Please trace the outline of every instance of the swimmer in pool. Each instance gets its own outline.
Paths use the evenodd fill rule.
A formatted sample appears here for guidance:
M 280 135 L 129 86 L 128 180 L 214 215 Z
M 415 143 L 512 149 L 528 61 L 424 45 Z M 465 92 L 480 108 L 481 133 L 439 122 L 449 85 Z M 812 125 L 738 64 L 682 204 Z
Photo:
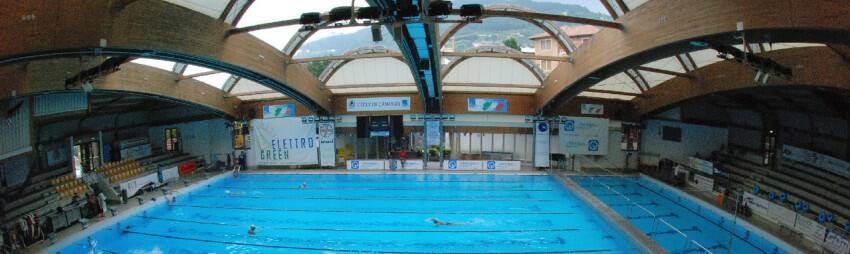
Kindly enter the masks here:
M 252 236 L 256 234 L 256 226 L 252 224 L 253 225 L 250 225 L 248 232 L 248 234 Z
M 432 223 L 436 226 L 446 226 L 465 225 L 469 223 L 448 222 L 444 221 L 443 221 L 437 218 L 431 218 L 427 220 Z
M 299 188 L 300 189 L 305 189 L 307 186 L 307 182 L 302 182 L 302 183 Z

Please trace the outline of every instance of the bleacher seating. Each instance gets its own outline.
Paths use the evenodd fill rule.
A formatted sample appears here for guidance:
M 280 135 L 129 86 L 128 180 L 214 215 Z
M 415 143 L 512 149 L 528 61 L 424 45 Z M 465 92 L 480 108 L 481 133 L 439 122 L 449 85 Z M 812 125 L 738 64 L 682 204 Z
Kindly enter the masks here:
M 747 191 L 758 185 L 763 193 L 772 192 L 778 194 L 784 192 L 788 195 L 786 206 L 792 207 L 793 201 L 802 200 L 811 204 L 811 210 L 804 216 L 815 217 L 819 211 L 827 211 L 835 214 L 837 218 L 836 222 L 845 221 L 849 218 L 850 198 L 848 199 L 850 180 L 825 171 L 790 161 L 780 160 L 775 170 L 735 155 L 724 154 L 720 157 L 724 166 L 728 167 L 731 171 L 733 184 L 739 185 L 743 190 Z
M 130 178 L 134 176 L 138 175 L 147 170 L 142 167 L 140 163 L 136 161 L 131 159 L 132 160 L 126 160 L 115 162 L 110 162 L 96 170 L 104 175 L 103 176 L 107 179 L 109 183 L 117 183 Z
M 49 182 L 55 187 L 56 192 L 60 195 L 61 198 L 72 198 L 75 194 L 80 195 L 88 190 L 85 184 L 80 180 L 72 173 L 69 173 L 53 179 Z

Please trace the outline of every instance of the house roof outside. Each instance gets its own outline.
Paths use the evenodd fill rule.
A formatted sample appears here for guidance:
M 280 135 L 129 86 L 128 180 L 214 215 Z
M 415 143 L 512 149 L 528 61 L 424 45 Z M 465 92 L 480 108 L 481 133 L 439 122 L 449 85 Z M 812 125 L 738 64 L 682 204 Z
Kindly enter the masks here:
M 598 32 L 600 29 L 594 26 L 590 25 L 582 25 L 578 26 L 563 26 L 559 28 L 566 33 L 570 37 L 581 37 L 590 36 Z M 535 40 L 552 37 L 552 36 L 547 33 L 540 33 L 530 37 L 531 40 Z

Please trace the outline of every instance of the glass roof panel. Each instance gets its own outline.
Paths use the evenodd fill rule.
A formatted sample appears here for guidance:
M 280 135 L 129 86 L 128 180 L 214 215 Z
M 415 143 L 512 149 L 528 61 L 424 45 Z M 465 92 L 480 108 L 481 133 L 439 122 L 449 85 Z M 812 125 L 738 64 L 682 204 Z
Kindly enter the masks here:
M 534 94 L 538 89 L 534 88 L 529 88 L 507 87 L 501 87 L 497 88 L 484 86 L 443 86 L 443 92 L 484 92 L 491 93 L 495 92 L 502 93 L 528 94 Z
M 208 72 L 213 70 L 207 68 L 193 65 L 188 65 L 186 69 L 183 74 L 184 76 L 187 75 L 192 75 L 204 72 Z
M 513 59 L 482 57 L 474 57 L 466 60 L 458 64 L 446 76 L 443 80 L 446 83 L 492 84 L 508 84 L 530 86 L 540 86 L 540 82 L 532 72 L 527 68 Z
M 603 90 L 624 92 L 635 93 L 640 93 L 640 91 L 637 87 L 633 80 L 623 73 L 618 73 L 618 74 L 608 78 L 594 85 L 591 89 Z
M 289 98 L 285 95 L 280 93 L 274 92 L 269 93 L 257 94 L 253 95 L 239 96 L 237 98 L 243 101 L 250 101 L 263 100 L 274 99 L 278 99 Z
M 690 54 L 696 64 L 696 68 L 699 68 L 724 60 L 718 57 L 717 56 L 717 51 L 710 49 L 697 50 L 699 51 L 690 52 Z
M 230 74 L 228 73 L 216 73 L 218 74 L 207 75 L 193 78 L 196 80 L 200 81 L 217 88 L 222 89 L 224 85 L 224 84 L 230 76 Z
M 175 64 L 175 62 L 146 58 L 138 58 L 133 60 L 130 62 L 145 65 L 157 68 L 168 71 L 172 71 Z
M 253 93 L 263 91 L 271 91 L 271 89 L 253 81 L 243 78 L 238 81 L 230 92 L 230 94 L 236 95 L 240 94 Z
M 633 10 L 637 8 L 647 2 L 649 0 L 624 0 L 625 5 L 631 10 Z
M 685 71 L 681 63 L 674 57 L 668 57 L 645 64 L 642 66 L 648 67 L 665 70 L 682 73 L 686 72 Z
M 601 93 L 595 92 L 582 92 L 577 96 L 585 97 L 600 98 L 609 99 L 626 100 L 630 100 L 634 98 L 635 96 L 622 95 L 616 94 Z
M 165 0 L 165 1 L 188 8 L 190 9 L 204 14 L 216 18 L 218 18 L 226 7 L 229 1 L 221 0 Z
M 639 71 L 646 81 L 648 86 L 651 88 L 657 86 L 657 85 L 675 77 L 675 76 L 659 73 L 655 72 L 643 71 Z
M 276 0 L 256 0 L 249 8 L 238 23 L 236 27 L 242 27 L 279 21 L 300 18 L 302 13 L 311 12 L 315 12 L 326 13 L 335 7 L 352 5 L 350 0 L 332 0 L 310 1 L 302 1 L 290 0 L 286 1 Z M 278 49 L 282 49 L 294 34 L 300 29 L 300 25 L 290 26 L 254 31 L 250 33 Z M 355 6 L 369 6 L 364 0 L 355 0 Z
M 357 27 L 352 27 L 328 29 L 319 30 L 306 40 L 302 46 L 295 54 L 296 58 L 318 57 L 332 55 L 341 55 L 350 51 L 363 48 L 381 46 L 391 51 L 398 52 L 398 46 L 392 38 L 392 36 L 385 26 L 381 26 L 382 36 L 383 40 L 378 42 L 372 41 L 371 28 L 359 26 Z M 341 42 L 340 38 L 345 38 Z
M 363 94 L 370 93 L 368 94 L 383 93 L 411 92 L 418 92 L 417 87 L 412 85 L 407 86 L 380 87 L 380 89 L 377 89 L 369 87 L 344 88 L 334 88 L 328 89 L 334 94 Z
M 356 59 L 342 66 L 330 77 L 326 83 L 328 87 L 351 85 L 368 85 L 391 84 L 413 84 L 414 80 L 411 72 L 406 64 L 394 58 L 369 58 L 365 59 Z

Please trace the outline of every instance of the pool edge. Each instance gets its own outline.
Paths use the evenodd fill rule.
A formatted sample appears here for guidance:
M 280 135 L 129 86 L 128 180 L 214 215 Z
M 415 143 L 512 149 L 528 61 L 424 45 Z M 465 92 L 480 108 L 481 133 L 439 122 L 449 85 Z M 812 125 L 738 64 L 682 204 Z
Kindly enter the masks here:
M 665 249 L 656 242 L 647 236 L 640 230 L 592 194 L 570 179 L 559 174 L 551 174 L 557 180 L 565 187 L 571 191 L 588 204 L 602 217 L 608 222 L 613 224 L 630 238 L 634 244 L 640 247 L 644 253 L 656 253 L 663 254 L 668 253 Z

